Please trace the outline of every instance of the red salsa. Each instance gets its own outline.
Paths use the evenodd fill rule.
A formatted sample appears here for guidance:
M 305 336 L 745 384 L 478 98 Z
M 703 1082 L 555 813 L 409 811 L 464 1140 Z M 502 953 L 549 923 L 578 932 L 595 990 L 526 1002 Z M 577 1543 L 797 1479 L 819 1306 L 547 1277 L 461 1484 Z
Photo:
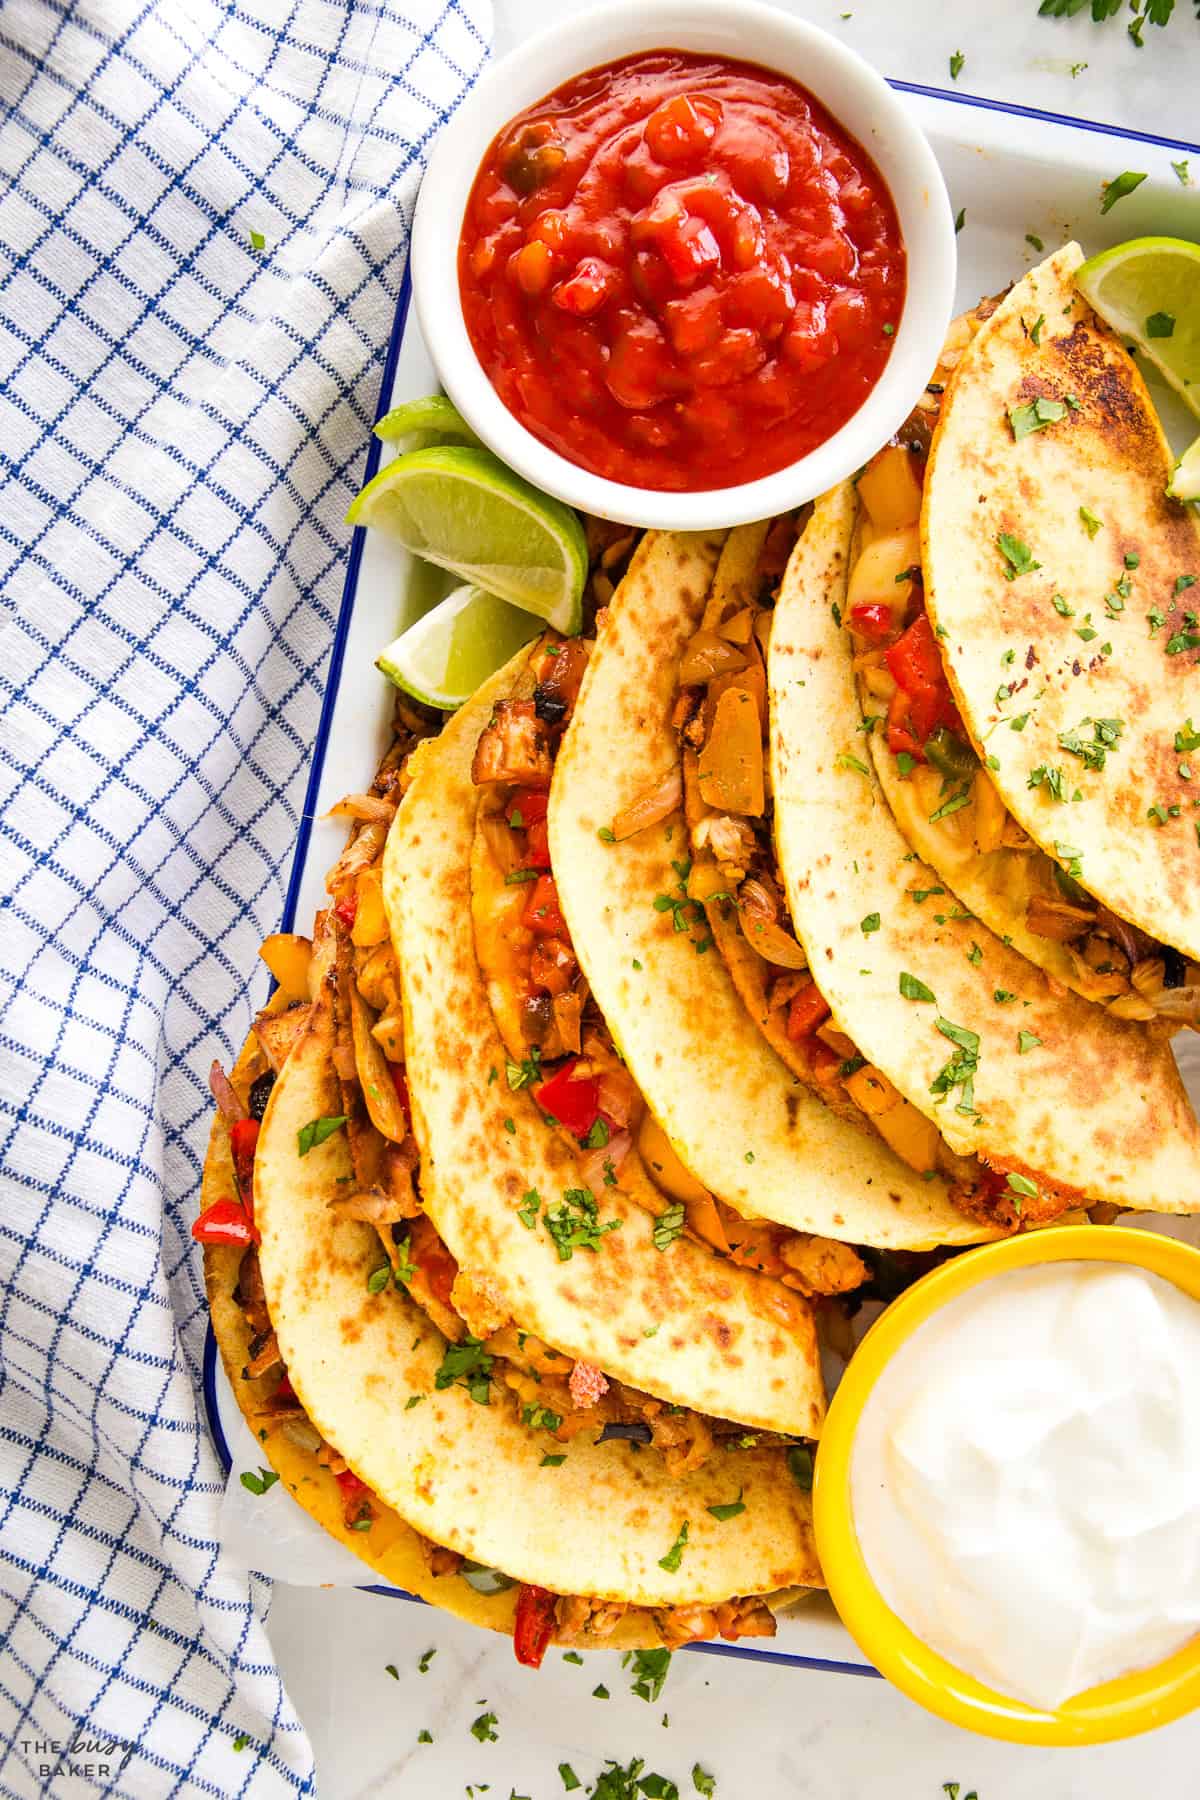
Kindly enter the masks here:
M 776 472 L 823 443 L 859 408 L 886 365 L 905 295 L 906 259 L 894 204 L 870 156 L 803 87 L 754 64 L 659 50 L 625 59 L 574 78 L 508 124 L 487 151 L 470 194 L 460 239 L 459 280 L 467 328 L 480 361 L 507 408 L 539 439 L 595 474 L 644 488 L 693 491 L 733 485 Z

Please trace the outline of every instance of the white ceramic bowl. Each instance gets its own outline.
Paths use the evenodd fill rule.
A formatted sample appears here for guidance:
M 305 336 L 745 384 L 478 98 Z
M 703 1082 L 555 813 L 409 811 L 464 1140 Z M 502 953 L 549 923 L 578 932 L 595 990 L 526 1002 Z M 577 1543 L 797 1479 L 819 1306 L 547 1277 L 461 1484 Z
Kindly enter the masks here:
M 625 523 L 671 529 L 712 528 L 772 517 L 820 494 L 859 468 L 900 427 L 931 375 L 951 316 L 956 270 L 955 234 L 944 182 L 928 142 L 897 96 L 871 66 L 820 28 L 753 0 L 617 0 L 539 33 L 488 69 L 439 135 L 420 191 L 410 251 L 413 288 L 421 329 L 446 392 L 479 436 L 506 464 L 546 491 L 581 510 Z M 752 61 L 786 75 L 811 91 L 872 156 L 894 198 L 907 255 L 907 292 L 890 357 L 878 382 L 855 414 L 816 450 L 772 475 L 737 486 L 684 493 L 651 490 L 606 480 L 569 461 L 528 432 L 503 404 L 475 355 L 463 318 L 457 271 L 459 236 L 469 192 L 489 143 L 510 119 L 579 73 L 633 53 L 672 48 Z

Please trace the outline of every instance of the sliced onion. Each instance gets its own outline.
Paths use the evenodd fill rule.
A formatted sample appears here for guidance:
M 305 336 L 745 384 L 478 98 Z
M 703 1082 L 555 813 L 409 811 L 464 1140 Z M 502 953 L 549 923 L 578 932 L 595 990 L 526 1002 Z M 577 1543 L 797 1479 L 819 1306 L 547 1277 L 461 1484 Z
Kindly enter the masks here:
M 233 1088 L 220 1063 L 214 1060 L 210 1068 L 209 1081 L 210 1090 L 223 1120 L 230 1125 L 248 1117 L 247 1110 Z
M 310 1452 L 314 1452 L 319 1449 L 322 1441 L 319 1432 L 307 1421 L 294 1420 L 283 1424 L 281 1428 L 283 1435 L 298 1448 Z
M 621 841 L 667 818 L 681 806 L 683 797 L 682 767 L 676 762 L 653 788 L 639 796 L 612 820 L 612 830 L 615 840 Z
M 391 816 L 390 812 L 387 820 L 381 819 L 367 823 L 347 846 L 329 872 L 325 884 L 327 893 L 335 894 L 362 869 L 374 863 L 383 849 Z
M 793 936 L 777 923 L 777 906 L 773 897 L 761 882 L 751 879 L 743 883 L 739 891 L 739 908 L 745 940 L 763 959 L 777 966 L 796 971 L 808 968 L 806 955 Z
M 713 632 L 701 630 L 696 632 L 683 653 L 677 677 L 681 686 L 701 685 L 720 674 L 745 668 L 749 660 L 745 651 Z
M 632 1078 L 624 1069 L 614 1068 L 602 1068 L 597 1074 L 598 1098 L 600 1109 L 611 1122 L 621 1128 L 630 1127 L 641 1108 L 641 1096 Z
M 390 823 L 395 814 L 396 802 L 376 795 L 361 793 L 345 796 L 325 814 L 326 818 L 346 818 L 364 821 L 381 821 Z
M 630 1132 L 622 1130 L 612 1134 L 607 1144 L 588 1152 L 581 1162 L 581 1172 L 585 1185 L 596 1195 L 602 1194 L 605 1186 L 610 1184 L 605 1179 L 610 1164 L 613 1175 L 617 1174 L 632 1145 L 632 1138 Z

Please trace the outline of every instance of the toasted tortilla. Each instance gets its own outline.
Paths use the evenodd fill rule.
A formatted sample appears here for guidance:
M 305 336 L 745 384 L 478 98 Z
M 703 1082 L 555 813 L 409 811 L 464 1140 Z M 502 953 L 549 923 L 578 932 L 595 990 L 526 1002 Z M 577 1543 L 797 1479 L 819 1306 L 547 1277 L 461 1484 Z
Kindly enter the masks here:
M 632 801 L 651 790 L 680 758 L 671 720 L 680 654 L 701 619 L 722 543 L 718 534 L 650 534 L 645 537 L 600 624 L 597 641 L 556 765 L 548 814 L 551 852 L 560 901 L 581 965 L 633 1077 L 680 1159 L 705 1186 L 746 1218 L 763 1217 L 803 1232 L 894 1250 L 976 1242 L 990 1233 L 951 1204 L 941 1178 L 923 1179 L 874 1137 L 834 1115 L 776 1056 L 741 1000 L 720 954 L 698 952 L 695 933 L 676 931 L 671 910 L 655 908 L 656 898 L 681 894 L 676 863 L 690 855 L 683 812 L 618 843 L 598 837 Z
M 1027 961 L 954 904 L 940 912 L 912 897 L 937 882 L 904 840 L 862 751 L 849 633 L 840 623 L 857 501 L 850 483 L 823 497 L 789 564 L 776 610 L 770 653 L 771 761 L 779 858 L 794 927 L 837 1022 L 913 1104 L 934 1120 L 952 1148 L 1063 1196 L 1170 1213 L 1200 1209 L 1200 1133 L 1168 1045 L 1158 1033 L 1113 1019 L 1071 993 L 1057 998 Z M 958 1084 L 939 1101 L 931 1089 L 959 1047 L 936 1026 L 938 1018 L 980 1038 L 972 1094 Z M 937 1001 L 906 998 L 899 990 L 902 976 L 925 984 Z
M 267 1304 L 290 1381 L 312 1424 L 399 1519 L 435 1542 L 522 1582 L 646 1607 L 701 1603 L 819 1584 L 808 1497 L 790 1476 L 784 1449 L 715 1449 L 702 1469 L 668 1478 L 663 1460 L 623 1442 L 573 1441 L 558 1466 L 543 1467 L 545 1444 L 502 1400 L 480 1405 L 462 1385 L 436 1386 L 447 1343 L 402 1290 L 368 1291 L 367 1279 L 380 1263 L 378 1239 L 370 1229 L 330 1211 L 352 1169 L 343 1131 L 299 1155 L 298 1133 L 313 1120 L 334 1115 L 338 1102 L 329 1005 L 321 1000 L 276 1084 L 262 1124 L 255 1169 L 256 1217 L 261 1234 L 260 1264 Z M 745 1511 L 723 1524 L 707 1509 L 735 1500 L 740 1490 Z M 677 1569 L 661 1566 L 686 1521 L 689 1533 Z
M 597 1196 L 601 1222 L 620 1220 L 591 1253 L 581 1249 L 562 1261 L 548 1232 L 519 1216 L 531 1190 L 548 1206 L 586 1185 L 580 1153 L 544 1119 L 528 1090 L 511 1091 L 505 1075 L 507 1059 L 475 953 L 469 877 L 479 794 L 470 777 L 475 745 L 497 699 L 510 692 L 528 658 L 524 651 L 476 695 L 414 759 L 413 778 L 388 841 L 383 890 L 402 973 L 408 1084 L 422 1160 L 425 1208 L 464 1274 L 480 1276 L 516 1323 L 570 1357 L 587 1361 L 639 1389 L 710 1415 L 792 1435 L 815 1436 L 823 1419 L 824 1397 L 812 1310 L 800 1296 L 682 1236 L 662 1252 L 654 1247 L 652 1210 L 632 1199 L 627 1184 L 645 1178 L 635 1158 Z
M 1200 848 L 1195 827 L 1197 780 L 1182 778 L 1174 734 L 1200 713 L 1196 685 L 1200 643 L 1186 647 L 1188 609 L 1200 610 L 1200 517 L 1164 493 L 1173 458 L 1137 364 L 1074 288 L 1080 248 L 1070 243 L 1020 280 L 966 350 L 945 396 L 926 475 L 922 530 L 926 601 L 959 708 L 978 752 L 997 759 L 990 775 L 1011 814 L 1038 844 L 1111 911 L 1188 956 L 1200 956 Z M 1120 742 L 1097 771 L 1064 750 L 1058 738 L 1092 719 L 1122 720 Z M 1016 440 L 1008 412 L 1040 395 L 1065 404 L 1065 417 Z M 1015 577 L 997 542 L 1002 533 L 1024 545 L 1037 567 Z M 1063 804 L 1033 772 L 1061 767 L 1068 793 L 1083 796 Z M 1020 733 L 1006 728 L 1009 716 L 1030 714 Z M 1190 575 L 1197 585 L 1175 590 Z
M 330 1469 L 280 1424 L 272 1427 L 264 1408 L 278 1382 L 277 1372 L 253 1381 L 244 1374 L 251 1353 L 248 1322 L 234 1298 L 243 1249 L 209 1245 L 204 1248 L 204 1274 L 213 1332 L 234 1397 L 261 1448 L 259 1453 L 309 1516 L 385 1582 L 417 1596 L 471 1624 L 511 1635 L 518 1591 L 516 1584 L 496 1593 L 481 1593 L 459 1574 L 433 1575 L 417 1533 L 377 1497 L 371 1530 L 363 1533 L 346 1525 L 343 1496 Z M 235 1189 L 228 1129 L 218 1113 L 214 1118 L 202 1177 L 201 1210 Z M 658 1645 L 661 1637 L 651 1617 L 638 1608 L 624 1614 L 603 1647 L 620 1650 Z M 229 1076 L 241 1095 L 267 1065 L 257 1042 L 251 1037 Z

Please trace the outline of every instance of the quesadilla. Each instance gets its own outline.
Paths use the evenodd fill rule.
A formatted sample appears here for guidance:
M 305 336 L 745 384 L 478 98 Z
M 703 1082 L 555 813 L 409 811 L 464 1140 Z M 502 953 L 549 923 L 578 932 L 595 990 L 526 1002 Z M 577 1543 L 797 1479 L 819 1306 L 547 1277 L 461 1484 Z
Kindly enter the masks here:
M 690 1178 L 699 1221 L 705 1204 L 731 1246 L 749 1232 L 798 1261 L 829 1240 L 900 1250 L 972 1242 L 990 1234 L 990 1222 L 971 1218 L 954 1203 L 952 1184 L 934 1169 L 909 1167 L 877 1137 L 841 1118 L 778 1057 L 738 997 L 713 938 L 723 928 L 718 891 L 728 887 L 704 838 L 693 855 L 684 818 L 680 731 L 702 706 L 697 678 L 679 689 L 680 660 L 704 613 L 707 594 L 733 596 L 730 568 L 754 541 L 753 566 L 766 533 L 747 533 L 689 535 L 648 534 L 598 626 L 598 635 L 556 765 L 550 796 L 548 851 L 573 952 L 654 1129 Z M 730 695 L 745 694 L 753 711 L 753 680 L 765 695 L 760 657 L 756 673 Z M 761 730 L 757 711 L 751 733 L 762 769 Z M 749 668 L 751 652 L 739 650 L 729 661 L 737 669 Z M 663 1160 L 653 1141 L 646 1155 L 651 1166 Z M 794 969 L 804 961 L 793 939 Z M 744 603 L 736 630 L 750 619 Z
M 1200 520 L 1164 493 L 1172 458 L 1137 365 L 1073 285 L 1081 252 L 1069 244 L 957 330 L 948 359 L 907 428 L 871 462 L 858 484 L 861 512 L 846 600 L 864 713 L 880 717 L 866 742 L 903 834 L 960 901 L 1053 979 L 1120 1018 L 1179 1026 L 1200 1020 L 1200 850 L 1197 840 L 1200 735 L 1192 724 L 1191 668 L 1200 656 Z
M 765 1563 L 783 1579 L 766 1583 L 775 1607 L 797 1597 L 796 1582 L 820 1579 L 811 1550 L 808 1500 L 778 1451 L 734 1451 L 739 1487 L 718 1458 L 705 1477 L 667 1478 L 661 1459 L 637 1459 L 630 1443 L 575 1443 L 559 1456 L 545 1456 L 512 1402 L 511 1371 L 498 1357 L 468 1376 L 422 1310 L 398 1286 L 378 1284 L 379 1248 L 371 1233 L 335 1210 L 348 1150 L 315 1144 L 302 1161 L 303 1115 L 337 1102 L 342 1087 L 333 1067 L 330 1007 L 319 1000 L 284 1064 L 260 1137 L 253 1171 L 263 1248 L 206 1246 L 206 1276 L 215 1331 L 235 1393 L 270 1465 L 314 1519 L 385 1579 L 474 1623 L 513 1634 L 518 1659 L 536 1666 L 549 1642 L 624 1648 L 774 1632 L 773 1614 L 759 1593 L 731 1595 L 715 1565 L 760 1579 Z M 581 1595 L 576 1579 L 551 1590 L 453 1546 L 435 1528 L 457 1506 L 463 1513 L 462 1543 L 489 1551 L 513 1533 L 512 1568 L 562 1578 L 579 1533 L 605 1540 L 593 1564 L 594 1590 Z M 206 1164 L 203 1198 L 239 1191 L 226 1119 L 217 1118 Z M 264 1059 L 254 1043 L 225 1086 L 226 1104 L 250 1099 Z M 342 1452 L 362 1430 L 372 1435 L 374 1485 L 355 1472 Z M 635 1546 L 643 1525 L 671 1532 L 682 1548 L 660 1561 Z M 637 1588 L 660 1599 L 653 1608 L 629 1603 L 625 1592 Z M 737 1525 L 753 1511 L 753 1551 Z
M 973 1165 L 982 1202 L 999 1222 L 1032 1224 L 1087 1201 L 1169 1213 L 1200 1208 L 1200 1133 L 1166 1041 L 1142 1026 L 1110 1017 L 1069 992 L 1053 992 L 1037 970 L 952 898 L 904 839 L 863 752 L 863 721 L 855 696 L 854 643 L 846 613 L 846 586 L 857 501 L 849 483 L 821 500 L 788 565 L 774 613 L 768 663 L 772 787 L 779 862 L 789 915 L 833 1024 L 934 1129 L 949 1153 Z
M 453 1296 L 474 1337 L 487 1338 L 500 1329 L 534 1334 L 577 1367 L 576 1386 L 626 1383 L 648 1397 L 638 1403 L 663 1447 L 677 1434 L 682 1460 L 698 1455 L 711 1430 L 703 1418 L 806 1437 L 818 1434 L 825 1404 L 812 1313 L 803 1291 L 719 1256 L 683 1228 L 682 1209 L 657 1192 L 621 1137 L 618 1060 L 588 1079 L 577 1055 L 543 1060 L 537 1046 L 506 1046 L 493 1016 L 486 976 L 476 958 L 477 932 L 470 887 L 481 787 L 473 778 L 483 756 L 502 755 L 490 733 L 507 734 L 504 792 L 521 783 L 528 820 L 549 776 L 548 733 L 520 686 L 534 688 L 533 660 L 565 667 L 582 647 L 561 641 L 516 657 L 413 758 L 407 793 L 386 846 L 384 893 L 403 976 L 406 1070 L 415 1135 L 422 1151 L 424 1211 L 458 1265 Z M 520 913 L 552 902 L 544 873 L 521 870 L 535 879 L 514 881 L 499 873 L 495 900 Z M 553 937 L 496 914 L 491 928 L 510 949 L 552 951 Z M 529 855 L 526 832 L 501 825 L 521 861 Z M 596 1130 L 599 1102 L 584 1120 L 603 1084 L 611 1122 Z M 672 1409 L 687 1408 L 687 1430 Z

